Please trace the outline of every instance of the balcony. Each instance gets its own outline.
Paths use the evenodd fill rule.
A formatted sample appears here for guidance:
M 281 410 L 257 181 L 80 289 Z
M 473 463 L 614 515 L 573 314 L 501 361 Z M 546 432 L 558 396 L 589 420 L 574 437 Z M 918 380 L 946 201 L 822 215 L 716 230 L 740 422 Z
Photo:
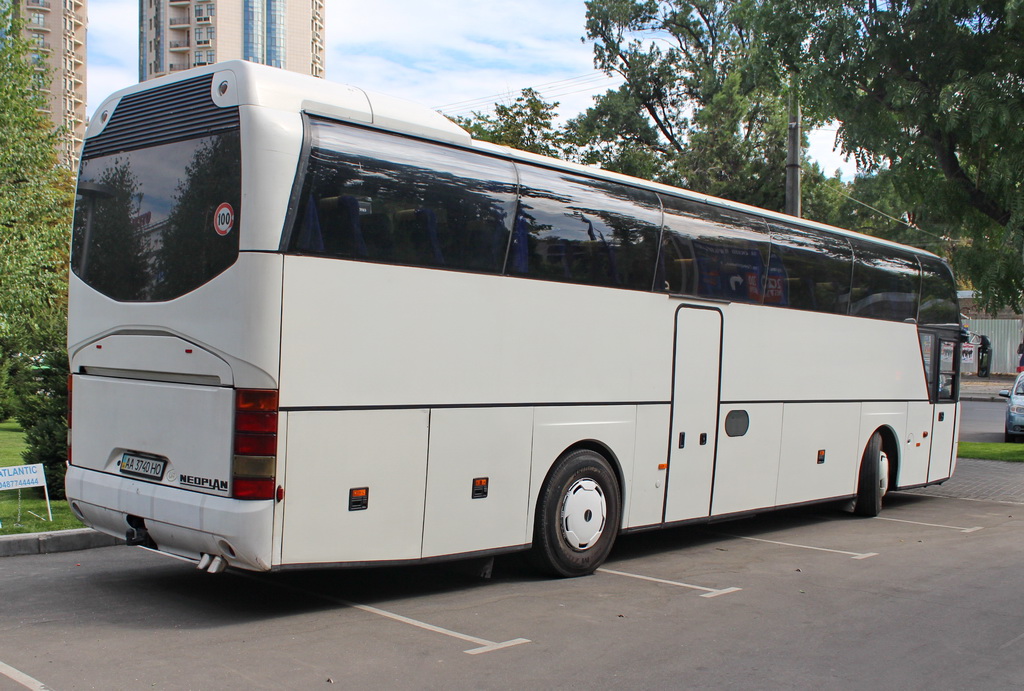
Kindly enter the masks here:
M 172 28 L 178 27 L 181 28 L 187 28 L 190 23 L 190 17 L 173 17 L 169 19 L 169 26 Z
M 190 4 L 190 0 L 169 0 L 169 4 L 172 6 L 186 6 Z
M 51 9 L 51 0 L 26 0 L 26 6 L 30 8 L 35 8 L 47 10 Z
M 178 71 L 182 71 L 190 68 L 187 64 L 170 63 L 169 67 L 169 71 L 173 72 Z
M 190 42 L 187 40 L 182 41 L 170 41 L 168 45 L 169 50 L 173 51 L 180 50 L 187 50 L 190 46 Z

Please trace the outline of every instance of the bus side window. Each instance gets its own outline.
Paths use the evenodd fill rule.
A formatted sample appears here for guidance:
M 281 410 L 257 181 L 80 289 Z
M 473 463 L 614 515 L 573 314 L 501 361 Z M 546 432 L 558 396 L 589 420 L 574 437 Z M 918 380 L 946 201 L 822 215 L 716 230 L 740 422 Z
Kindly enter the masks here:
M 514 274 L 556 281 L 612 286 L 650 291 L 654 277 L 660 228 L 660 205 L 656 194 L 639 189 L 561 172 L 520 165 L 520 208 L 513 234 L 507 271 Z
M 674 285 L 670 267 L 666 265 L 668 291 L 711 298 L 759 304 L 763 302 L 768 273 L 769 245 L 766 226 L 758 218 L 681 198 L 662 195 L 666 243 L 672 245 L 665 254 L 666 261 L 673 261 L 673 253 L 678 254 L 677 260 L 693 270 L 677 276 L 680 285 Z M 663 291 L 665 282 L 660 282 L 655 288 Z
M 507 161 L 440 145 L 352 127 L 336 122 L 310 118 L 311 145 L 302 198 L 316 200 L 316 206 L 297 214 L 291 242 L 293 251 L 344 258 L 494 273 L 501 272 L 516 199 L 516 179 L 513 165 Z
M 948 266 L 940 260 L 921 256 L 920 261 L 922 270 L 921 295 L 918 319 L 919 324 L 959 324 L 959 312 L 955 287 L 951 272 Z
M 852 249 L 845 239 L 832 237 L 805 229 L 796 229 L 770 220 L 772 255 L 770 262 L 769 281 L 765 303 L 805 310 L 836 314 L 847 314 L 852 268 Z
M 920 283 L 920 273 L 918 261 L 913 255 L 895 250 L 888 251 L 883 255 L 878 249 L 856 240 L 853 244 L 854 252 L 854 264 L 850 315 L 895 321 L 917 320 Z

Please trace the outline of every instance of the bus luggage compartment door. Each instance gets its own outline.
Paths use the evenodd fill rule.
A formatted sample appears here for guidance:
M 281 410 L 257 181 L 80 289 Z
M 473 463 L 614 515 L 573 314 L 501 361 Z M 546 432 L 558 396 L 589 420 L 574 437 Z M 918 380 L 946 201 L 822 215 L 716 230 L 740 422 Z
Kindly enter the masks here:
M 289 412 L 285 478 L 282 562 L 286 564 L 351 563 L 412 560 L 421 558 L 429 421 L 429 409 L 395 409 L 391 410 L 319 411 Z

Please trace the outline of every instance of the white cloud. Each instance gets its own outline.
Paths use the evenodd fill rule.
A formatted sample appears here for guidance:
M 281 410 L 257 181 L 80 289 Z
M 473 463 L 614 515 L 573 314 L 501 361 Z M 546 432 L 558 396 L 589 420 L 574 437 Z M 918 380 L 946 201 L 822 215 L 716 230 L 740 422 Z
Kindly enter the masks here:
M 491 97 L 503 101 L 502 93 L 513 99 L 521 89 L 594 74 L 591 46 L 581 42 L 585 21 L 584 2 L 551 2 L 547 0 L 519 0 L 513 3 L 487 3 L 476 0 L 436 0 L 432 2 L 401 0 L 371 3 L 342 0 L 328 1 L 327 24 L 327 79 L 355 84 L 366 89 L 388 93 L 434 107 Z M 571 116 L 591 106 L 591 97 L 616 84 L 612 80 L 598 79 L 588 82 L 577 81 L 578 93 L 572 83 L 551 91 L 563 116 Z M 479 110 L 487 110 L 493 103 L 485 100 L 474 106 Z M 469 108 L 446 110 L 467 114 Z

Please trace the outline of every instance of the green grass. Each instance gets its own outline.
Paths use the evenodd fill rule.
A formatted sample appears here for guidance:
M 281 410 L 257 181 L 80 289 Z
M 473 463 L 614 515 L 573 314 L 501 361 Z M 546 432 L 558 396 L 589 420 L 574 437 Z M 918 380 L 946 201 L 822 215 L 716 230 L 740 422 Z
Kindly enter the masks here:
M 963 458 L 1017 462 L 1024 462 L 1024 444 L 960 442 L 958 456 Z
M 62 500 L 51 500 L 50 504 L 53 516 L 53 522 L 47 521 L 47 506 L 40 489 L 4 490 L 0 493 L 0 535 L 42 532 L 79 528 L 83 527 L 81 523 L 72 513 L 66 501 Z M 24 434 L 15 422 L 0 422 L 0 466 L 22 465 L 22 453 L 25 449 Z

